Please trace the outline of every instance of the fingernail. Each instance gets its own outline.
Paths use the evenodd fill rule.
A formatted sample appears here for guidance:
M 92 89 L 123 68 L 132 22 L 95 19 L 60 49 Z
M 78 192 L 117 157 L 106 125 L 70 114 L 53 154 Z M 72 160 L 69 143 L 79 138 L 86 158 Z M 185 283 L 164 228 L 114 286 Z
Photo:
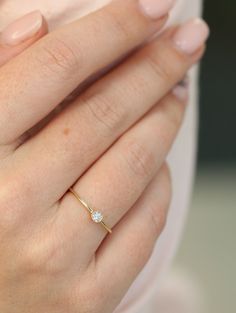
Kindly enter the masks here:
M 186 77 L 177 85 L 176 85 L 172 91 L 172 92 L 177 99 L 182 102 L 186 102 L 188 101 L 189 93 L 189 79 L 190 78 Z
M 1 35 L 1 42 L 6 45 L 14 46 L 30 38 L 36 34 L 40 29 L 42 27 L 43 19 L 42 14 L 38 11 L 34 11 L 30 13 L 29 13 L 11 24 L 4 29 Z
M 139 0 L 139 2 L 142 12 L 149 17 L 153 19 L 157 19 L 167 14 L 174 5 L 176 1 L 177 0 Z
M 205 21 L 199 18 L 195 18 L 186 22 L 186 23 L 179 27 L 173 38 L 173 40 L 178 49 L 187 54 L 192 54 L 196 52 L 204 44 L 208 37 L 210 32 L 209 28 Z

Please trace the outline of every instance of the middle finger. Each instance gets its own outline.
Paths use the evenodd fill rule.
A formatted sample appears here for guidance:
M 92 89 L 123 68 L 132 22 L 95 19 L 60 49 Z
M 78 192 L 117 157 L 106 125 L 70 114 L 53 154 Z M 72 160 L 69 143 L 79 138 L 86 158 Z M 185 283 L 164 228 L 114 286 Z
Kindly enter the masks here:
M 78 181 L 72 188 L 84 201 L 88 201 L 94 211 L 99 210 L 104 217 L 104 221 L 109 227 L 113 229 L 130 209 L 134 205 L 162 165 L 178 132 L 184 114 L 187 97 L 187 89 L 184 89 L 185 96 L 180 98 L 175 97 L 171 94 L 167 96 L 159 103 L 143 118 L 119 139 Z M 75 232 L 81 240 L 75 244 L 80 247 L 78 250 L 84 249 L 84 253 L 79 256 L 86 262 L 89 260 L 100 245 L 107 233 L 102 226 L 93 223 L 85 210 L 70 192 L 65 195 L 60 203 L 57 217 L 58 221 L 64 221 L 64 225 L 63 232 Z M 87 238 L 89 238 L 89 244 L 83 245 Z M 61 232 L 57 227 L 57 233 Z
M 1 105 L 0 110 L 0 145 L 8 144 L 12 142 L 36 124 L 50 112 L 81 83 L 91 75 L 112 62 L 143 42 L 148 37 L 161 28 L 166 20 L 166 15 L 154 20 L 147 17 L 139 11 L 138 0 L 125 1 L 115 1 L 94 13 L 49 34 L 41 40 L 1 69 L 0 74 L 1 93 L 0 98 Z

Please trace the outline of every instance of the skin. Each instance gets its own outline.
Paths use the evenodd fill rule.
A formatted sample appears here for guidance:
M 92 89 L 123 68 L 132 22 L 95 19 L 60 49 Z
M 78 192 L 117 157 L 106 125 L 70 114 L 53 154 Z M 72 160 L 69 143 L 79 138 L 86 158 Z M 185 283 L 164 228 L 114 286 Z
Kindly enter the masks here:
M 49 34 L 45 22 L 40 32 L 33 38 L 16 47 L 1 47 L 0 94 L 0 249 L 0 311 L 6 313 L 60 312 L 77 313 L 110 313 L 115 309 L 149 258 L 156 241 L 164 227 L 171 198 L 171 180 L 165 160 L 180 127 L 186 106 L 171 93 L 172 88 L 184 77 L 188 69 L 202 56 L 204 47 L 194 55 L 185 55 L 176 49 L 171 40 L 174 30 L 169 30 L 160 37 L 140 48 L 104 76 L 99 78 L 56 115 L 51 116 L 45 124 L 41 122 L 74 90 L 91 75 L 141 44 L 145 40 L 164 25 L 167 16 L 155 22 L 141 14 L 135 1 L 128 1 L 119 6 L 119 2 L 114 2 L 99 11 Z M 93 207 L 99 208 L 103 212 L 106 223 L 113 228 L 113 235 L 108 235 L 101 226 L 93 223 L 85 210 L 68 190 L 71 186 Z

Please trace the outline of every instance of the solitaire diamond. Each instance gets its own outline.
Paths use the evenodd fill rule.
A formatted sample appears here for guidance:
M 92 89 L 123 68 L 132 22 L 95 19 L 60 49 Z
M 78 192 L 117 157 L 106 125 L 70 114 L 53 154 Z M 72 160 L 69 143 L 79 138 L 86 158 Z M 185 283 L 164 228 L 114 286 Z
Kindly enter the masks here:
M 102 213 L 98 212 L 99 211 L 95 211 L 91 214 L 92 220 L 96 223 L 100 223 L 103 219 L 103 217 Z

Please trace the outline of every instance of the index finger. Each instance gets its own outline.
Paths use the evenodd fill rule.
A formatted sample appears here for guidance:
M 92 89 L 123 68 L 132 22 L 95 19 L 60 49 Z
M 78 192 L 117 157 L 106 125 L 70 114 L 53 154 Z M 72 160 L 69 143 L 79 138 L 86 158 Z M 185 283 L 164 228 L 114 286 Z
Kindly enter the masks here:
M 13 58 L 21 53 L 42 37 L 48 32 L 48 27 L 47 22 L 39 11 L 34 11 L 27 14 L 13 22 L 9 25 L 1 32 L 0 37 L 0 66 L 2 66 Z M 22 31 L 18 31 L 22 28 L 22 24 L 27 26 L 30 30 L 28 32 Z M 32 28 L 32 22 L 34 23 Z
M 147 12 L 140 9 L 139 0 L 128 0 L 124 1 L 115 1 L 96 12 L 91 14 L 48 35 L 26 51 L 2 68 L 0 72 L 0 83 L 1 89 L 0 100 L 2 104 L 0 110 L 0 144 L 6 144 L 11 142 L 33 126 L 51 111 L 82 82 L 92 74 L 109 64 L 140 44 L 149 36 L 161 28 L 166 20 L 166 15 L 170 7 L 171 1 L 161 11 L 157 12 L 154 19 L 153 12 L 149 17 Z

